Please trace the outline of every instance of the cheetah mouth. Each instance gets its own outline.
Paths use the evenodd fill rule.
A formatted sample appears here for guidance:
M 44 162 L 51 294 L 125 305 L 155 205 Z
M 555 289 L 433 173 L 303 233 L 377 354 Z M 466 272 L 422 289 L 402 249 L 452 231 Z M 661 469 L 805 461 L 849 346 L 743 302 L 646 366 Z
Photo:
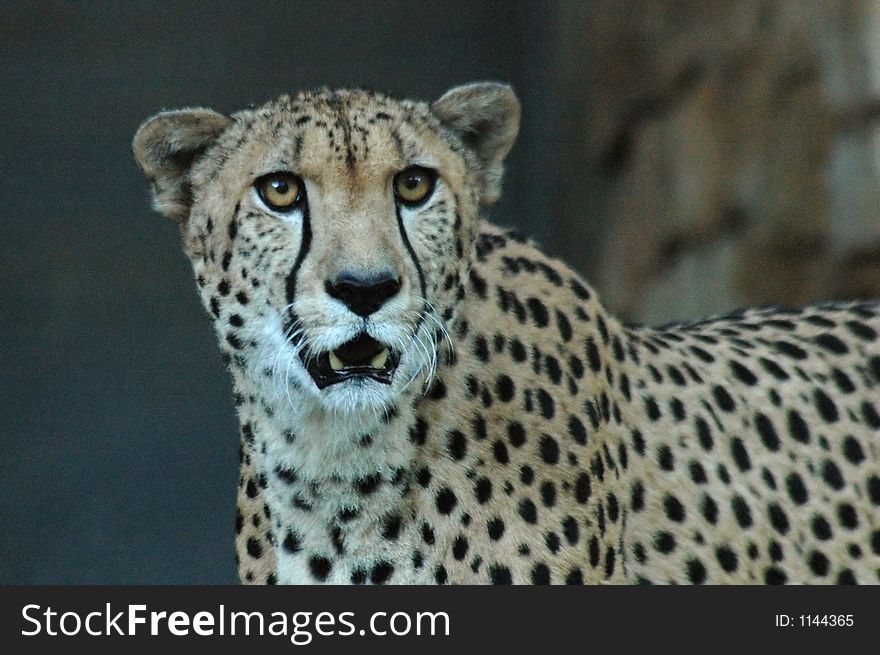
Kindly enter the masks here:
M 309 374 L 319 389 L 353 379 L 371 379 L 384 384 L 391 384 L 394 372 L 399 362 L 399 357 L 386 346 L 365 333 L 361 334 L 333 350 L 320 353 L 301 351 L 299 356 Z

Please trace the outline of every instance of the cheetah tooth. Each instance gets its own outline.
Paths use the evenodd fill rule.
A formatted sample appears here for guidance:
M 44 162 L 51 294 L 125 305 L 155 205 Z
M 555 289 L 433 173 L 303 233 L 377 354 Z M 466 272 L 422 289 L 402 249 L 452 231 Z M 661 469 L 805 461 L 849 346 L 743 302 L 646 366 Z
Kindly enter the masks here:
M 342 370 L 345 367 L 341 359 L 336 355 L 334 351 L 329 352 L 329 360 L 331 368 L 336 371 Z
M 370 364 L 372 368 L 379 369 L 384 368 L 387 362 L 388 358 L 388 351 L 386 347 L 372 359 Z

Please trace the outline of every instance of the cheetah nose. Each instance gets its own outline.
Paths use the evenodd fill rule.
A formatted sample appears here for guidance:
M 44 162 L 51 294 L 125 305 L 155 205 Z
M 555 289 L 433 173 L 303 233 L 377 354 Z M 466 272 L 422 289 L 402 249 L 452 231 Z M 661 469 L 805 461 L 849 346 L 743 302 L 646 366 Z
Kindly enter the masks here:
M 401 285 L 400 279 L 388 271 L 369 277 L 361 276 L 345 270 L 334 279 L 325 281 L 325 290 L 332 297 L 340 301 L 356 314 L 365 317 L 375 312 L 389 299 L 398 293 Z

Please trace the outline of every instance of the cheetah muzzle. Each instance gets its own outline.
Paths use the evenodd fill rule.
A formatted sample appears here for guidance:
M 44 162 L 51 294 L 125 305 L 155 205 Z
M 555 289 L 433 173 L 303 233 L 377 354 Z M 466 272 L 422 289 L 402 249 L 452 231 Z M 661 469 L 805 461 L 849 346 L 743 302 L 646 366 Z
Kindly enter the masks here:
M 431 103 L 399 99 L 363 90 L 307 91 L 227 116 L 201 107 L 160 113 L 143 123 L 134 140 L 134 155 L 152 185 L 154 207 L 179 223 L 186 254 L 232 381 L 240 428 L 240 470 L 235 542 L 241 580 L 246 583 L 421 584 L 478 583 L 880 583 L 880 303 L 869 301 L 742 311 L 693 323 L 651 327 L 625 325 L 613 316 L 582 277 L 520 236 L 493 225 L 480 216 L 500 196 L 503 164 L 519 129 L 520 103 L 506 84 L 478 83 L 455 88 Z

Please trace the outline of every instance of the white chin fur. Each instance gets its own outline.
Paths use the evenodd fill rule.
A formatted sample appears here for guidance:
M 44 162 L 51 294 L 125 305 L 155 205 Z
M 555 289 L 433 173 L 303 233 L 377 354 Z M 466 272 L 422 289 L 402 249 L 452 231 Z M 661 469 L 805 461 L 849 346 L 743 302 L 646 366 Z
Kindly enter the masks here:
M 430 367 L 431 351 L 422 325 L 421 343 L 416 342 L 403 327 L 382 323 L 370 327 L 368 333 L 380 342 L 387 344 L 401 356 L 390 386 L 368 378 L 351 379 L 319 390 L 302 363 L 295 348 L 284 341 L 282 321 L 278 317 L 265 326 L 257 341 L 263 345 L 261 356 L 249 359 L 253 364 L 250 375 L 260 382 L 267 397 L 274 398 L 279 408 L 287 407 L 294 415 L 309 414 L 318 409 L 340 415 L 355 414 L 376 415 L 392 405 L 403 394 L 421 390 L 426 372 Z M 331 350 L 357 335 L 358 326 L 335 326 L 313 336 L 309 335 L 309 344 L 317 350 Z M 381 360 L 389 355 L 385 351 L 378 355 L 373 365 L 379 368 L 386 363 Z M 331 366 L 339 366 L 340 360 L 334 363 L 331 358 Z M 264 373 L 271 370 L 271 377 Z

